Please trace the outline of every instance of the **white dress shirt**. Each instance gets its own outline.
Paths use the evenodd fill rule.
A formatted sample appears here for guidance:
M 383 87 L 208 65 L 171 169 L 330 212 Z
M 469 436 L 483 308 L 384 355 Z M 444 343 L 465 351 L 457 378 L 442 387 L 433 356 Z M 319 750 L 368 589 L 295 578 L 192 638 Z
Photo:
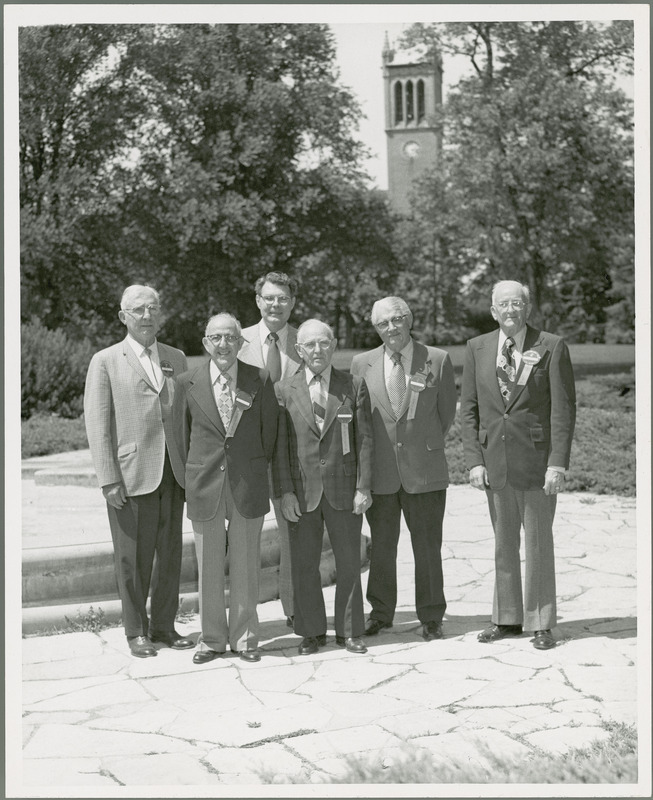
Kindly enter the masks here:
M 153 386 L 159 391 L 163 384 L 163 373 L 161 369 L 157 343 L 156 339 L 153 344 L 149 346 L 150 355 L 148 356 L 145 352 L 147 348 L 138 342 L 128 333 L 127 338 L 128 342 L 144 369 Z
M 518 370 L 521 364 L 525 337 L 526 333 L 526 327 L 524 326 L 517 334 L 511 337 L 514 341 L 514 345 L 512 350 L 512 354 L 515 361 L 515 369 Z M 505 341 L 508 337 L 500 328 L 496 361 L 498 367 L 499 360 Z
M 222 384 L 219 377 L 223 374 L 211 358 L 209 366 L 210 376 L 215 403 L 218 408 L 218 398 L 222 391 Z M 228 389 L 231 396 L 233 406 L 235 400 L 237 376 L 237 361 L 234 361 L 231 367 L 224 373 L 229 375 L 231 379 L 228 385 Z

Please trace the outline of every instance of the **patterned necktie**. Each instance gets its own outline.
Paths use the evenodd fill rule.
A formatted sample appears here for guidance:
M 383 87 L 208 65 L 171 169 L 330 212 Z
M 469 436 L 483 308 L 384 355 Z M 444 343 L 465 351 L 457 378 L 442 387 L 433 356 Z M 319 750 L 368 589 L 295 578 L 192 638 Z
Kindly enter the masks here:
M 312 404 L 313 411 L 316 423 L 321 432 L 324 423 L 326 411 L 324 404 L 322 389 L 322 375 L 315 375 L 311 382 L 313 388 L 312 397 L 314 398 Z
M 268 351 L 266 364 L 266 368 L 273 383 L 278 382 L 281 376 L 281 365 L 280 352 L 278 346 L 278 334 L 274 332 L 270 332 L 267 337 L 268 345 Z
M 514 346 L 514 341 L 511 337 L 507 337 L 502 348 L 499 358 L 497 368 L 497 375 L 499 386 L 505 405 L 508 405 L 515 382 L 516 373 L 515 366 L 515 362 L 512 350 Z
M 231 419 L 233 406 L 229 384 L 231 380 L 231 376 L 227 374 L 222 373 L 219 378 L 220 384 L 220 392 L 218 396 L 217 405 L 219 413 L 225 429 L 227 428 Z
M 388 385 L 388 391 L 389 397 L 395 416 L 398 417 L 402 406 L 406 390 L 405 372 L 402 363 L 402 355 L 398 352 L 394 352 L 391 357 L 394 362 L 389 378 Z
M 158 390 L 159 388 L 159 383 L 153 361 L 152 356 L 152 352 L 150 348 L 146 347 L 143 351 L 143 355 L 147 356 L 148 361 L 149 365 L 149 371 L 148 376 L 152 381 L 154 387 Z

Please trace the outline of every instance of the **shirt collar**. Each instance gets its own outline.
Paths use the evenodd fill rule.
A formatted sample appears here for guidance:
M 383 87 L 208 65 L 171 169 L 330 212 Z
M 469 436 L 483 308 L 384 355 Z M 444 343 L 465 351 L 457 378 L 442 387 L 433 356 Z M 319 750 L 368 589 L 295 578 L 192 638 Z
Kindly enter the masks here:
M 286 323 L 277 333 L 279 340 L 280 349 L 285 350 L 288 334 L 288 324 Z M 267 337 L 271 332 L 262 319 L 258 323 L 261 345 L 267 343 Z
M 128 333 L 126 339 L 137 357 L 140 358 L 143 356 L 144 350 L 147 348 L 137 341 Z M 154 343 L 148 347 L 152 357 L 156 357 L 158 360 L 158 343 L 156 339 L 155 339 Z
M 412 364 L 414 344 L 411 336 L 408 344 L 400 351 L 402 358 L 402 364 L 406 372 L 409 370 Z M 384 356 L 387 362 L 394 364 L 393 352 L 384 346 Z
M 212 386 L 216 382 L 222 373 L 212 359 L 210 359 L 210 366 L 209 366 L 211 382 Z M 226 372 L 231 378 L 231 386 L 235 387 L 237 379 L 237 359 Z
M 513 338 L 515 350 L 520 353 L 522 352 L 526 334 L 526 326 L 524 326 Z M 498 349 L 500 352 L 507 337 L 503 330 L 499 329 L 499 334 Z
M 320 373 L 320 377 L 324 380 L 324 386 L 327 387 L 330 385 L 330 379 L 332 368 L 330 364 Z M 306 366 L 305 369 L 305 376 L 307 384 L 309 385 L 315 376 L 315 374 L 310 368 Z

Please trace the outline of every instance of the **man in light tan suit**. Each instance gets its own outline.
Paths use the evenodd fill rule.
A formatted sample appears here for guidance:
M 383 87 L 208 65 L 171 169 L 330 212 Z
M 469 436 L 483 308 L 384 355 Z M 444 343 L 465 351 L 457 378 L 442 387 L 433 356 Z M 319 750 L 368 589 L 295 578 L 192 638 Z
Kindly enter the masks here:
M 95 354 L 88 368 L 84 401 L 86 431 L 99 484 L 106 500 L 114 548 L 116 574 L 122 606 L 123 624 L 132 655 L 139 657 L 157 656 L 153 641 L 177 649 L 194 648 L 194 642 L 179 635 L 173 628 L 179 601 L 179 586 L 182 550 L 183 468 L 172 426 L 172 404 L 177 376 L 188 368 L 184 352 L 156 341 L 156 336 L 161 324 L 161 307 L 158 293 L 150 287 L 133 284 L 123 292 L 119 317 L 128 330 L 124 340 Z M 152 588 L 150 620 L 145 608 L 151 584 Z
M 243 329 L 242 334 L 245 341 L 238 355 L 239 360 L 254 366 L 266 368 L 273 383 L 294 375 L 302 363 L 295 347 L 297 340 L 297 329 L 289 325 L 288 321 L 296 300 L 297 284 L 295 279 L 281 272 L 271 272 L 257 279 L 255 286 L 257 305 L 261 314 L 261 320 L 256 325 Z M 280 499 L 274 496 L 270 476 L 270 495 L 274 508 L 279 534 L 280 548 L 279 595 L 288 626 L 293 627 L 294 611 L 290 548 L 288 525 L 281 510 Z

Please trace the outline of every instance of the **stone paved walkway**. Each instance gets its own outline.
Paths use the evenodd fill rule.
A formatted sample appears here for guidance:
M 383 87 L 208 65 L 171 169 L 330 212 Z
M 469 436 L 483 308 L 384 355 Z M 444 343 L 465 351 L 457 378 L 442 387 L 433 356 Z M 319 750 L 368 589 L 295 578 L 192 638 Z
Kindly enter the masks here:
M 475 636 L 489 621 L 493 579 L 493 540 L 484 495 L 466 485 L 449 489 L 444 536 L 444 568 L 448 605 L 444 641 L 423 642 L 414 611 L 412 554 L 407 530 L 402 531 L 398 561 L 400 593 L 394 627 L 369 640 L 367 655 L 350 655 L 334 645 L 331 616 L 328 645 L 315 656 L 299 657 L 298 638 L 287 629 L 279 600 L 260 605 L 262 662 L 248 665 L 230 654 L 201 667 L 192 664 L 192 653 L 159 649 L 157 658 L 138 660 L 129 656 L 122 629 L 25 638 L 22 642 L 22 700 L 8 693 L 7 719 L 22 713 L 22 748 L 10 738 L 8 796 L 126 796 L 175 796 L 230 796 L 263 792 L 263 782 L 321 784 L 343 773 L 350 755 L 385 765 L 423 751 L 430 753 L 435 763 L 451 760 L 484 764 L 484 746 L 501 755 L 528 760 L 541 751 L 557 754 L 608 736 L 605 722 L 638 723 L 637 555 L 634 499 L 589 495 L 561 495 L 555 526 L 559 606 L 556 649 L 542 652 L 533 649 L 529 635 L 492 645 L 479 645 Z M 176 626 L 186 635 L 198 635 L 198 618 L 192 615 Z M 328 613 L 333 611 L 334 586 L 324 589 Z M 640 706 L 641 722 L 650 727 L 650 708 Z M 302 788 L 299 796 L 312 796 L 325 789 Z M 640 687 L 640 698 L 650 698 L 648 686 Z M 280 796 L 291 796 L 288 785 Z

